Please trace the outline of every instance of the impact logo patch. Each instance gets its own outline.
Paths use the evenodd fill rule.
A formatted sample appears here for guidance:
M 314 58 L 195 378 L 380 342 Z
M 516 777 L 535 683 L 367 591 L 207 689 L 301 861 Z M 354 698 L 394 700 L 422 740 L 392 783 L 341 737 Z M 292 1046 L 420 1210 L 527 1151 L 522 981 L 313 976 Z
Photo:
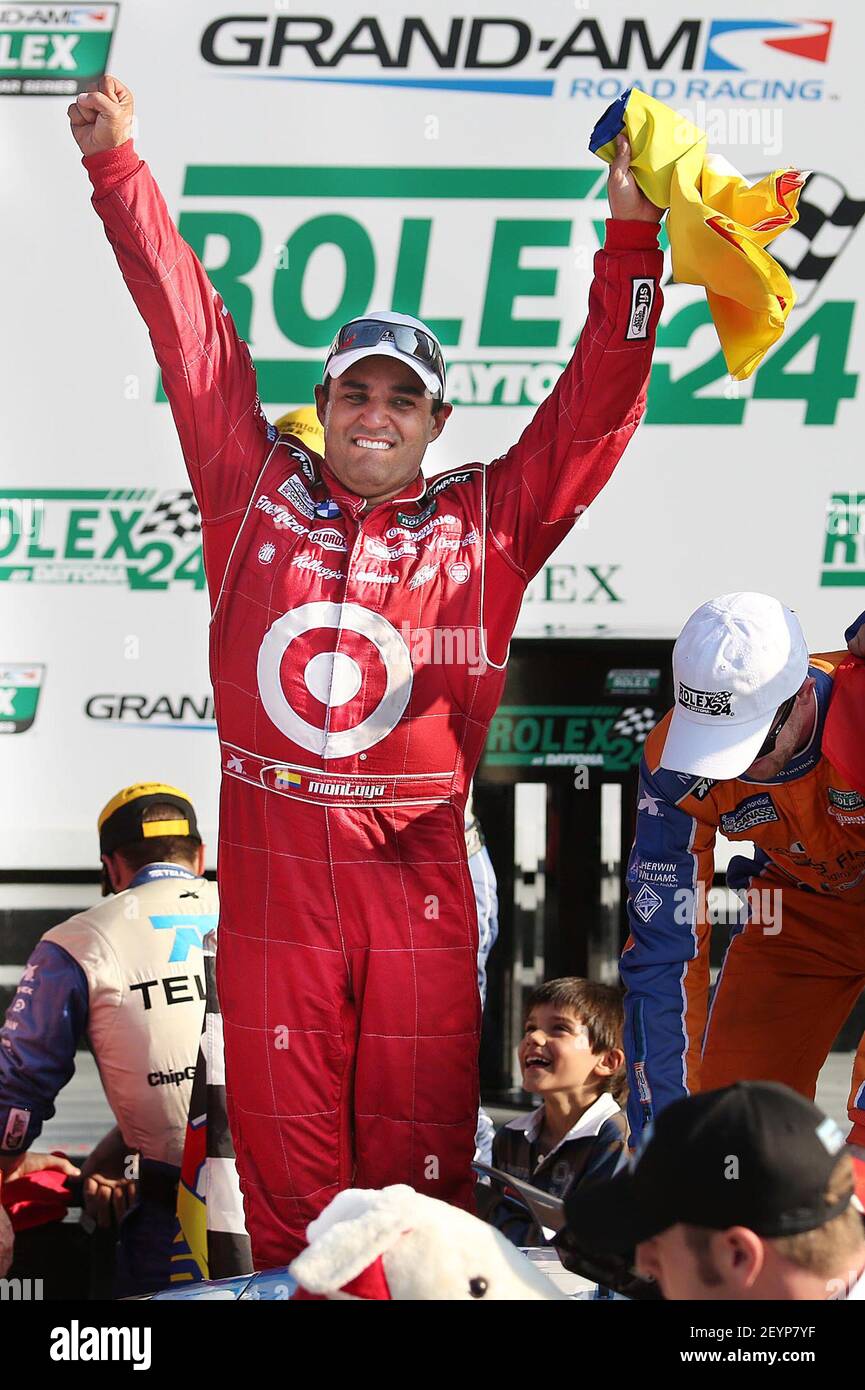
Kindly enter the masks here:
M 678 691 L 678 702 L 682 708 L 691 712 L 706 714 L 713 716 L 733 716 L 732 703 L 732 691 L 702 691 L 691 688 L 680 681 Z
M 626 336 L 626 340 L 646 339 L 655 292 L 654 280 L 650 278 L 633 278 L 632 283 L 632 296 L 630 316 Z
M 465 484 L 470 481 L 472 476 L 471 472 L 462 472 L 446 476 L 431 483 L 427 490 L 426 497 L 433 498 L 445 489 L 453 486 Z
M 736 806 L 733 811 L 720 815 L 720 830 L 726 835 L 746 833 L 762 824 L 780 821 L 769 793 L 760 793 L 745 799 Z

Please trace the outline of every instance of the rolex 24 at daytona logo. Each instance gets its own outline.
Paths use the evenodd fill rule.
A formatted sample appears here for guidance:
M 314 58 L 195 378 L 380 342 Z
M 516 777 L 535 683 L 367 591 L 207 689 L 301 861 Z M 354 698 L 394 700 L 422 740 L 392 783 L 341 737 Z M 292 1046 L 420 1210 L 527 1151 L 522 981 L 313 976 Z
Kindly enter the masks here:
M 200 514 L 190 490 L 46 488 L 0 494 L 0 583 L 74 585 L 78 587 L 115 586 L 139 590 L 162 591 L 186 584 L 197 590 L 204 587 Z
M 681 708 L 696 713 L 707 714 L 713 716 L 732 716 L 732 691 L 702 691 L 691 688 L 680 681 L 678 691 L 678 702 Z

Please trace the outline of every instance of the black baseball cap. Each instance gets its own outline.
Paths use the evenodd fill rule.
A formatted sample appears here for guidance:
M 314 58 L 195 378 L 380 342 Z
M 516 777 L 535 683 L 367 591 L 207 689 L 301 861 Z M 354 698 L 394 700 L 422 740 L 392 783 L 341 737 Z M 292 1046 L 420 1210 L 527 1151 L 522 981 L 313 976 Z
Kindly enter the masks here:
M 197 821 L 191 801 L 177 788 L 166 784 L 152 782 L 131 785 L 120 792 L 103 808 L 98 819 L 98 828 L 101 854 L 110 854 L 126 845 L 168 836 L 198 837 Z M 177 818 L 172 820 L 148 821 L 144 819 L 146 811 L 155 804 L 167 804 L 177 808 Z
M 814 1230 L 845 1211 L 853 1195 L 852 1176 L 849 1193 L 830 1204 L 824 1196 L 845 1141 L 841 1129 L 812 1103 L 789 1088 L 776 1083 L 747 1081 L 673 1102 L 647 1129 L 628 1170 L 608 1181 L 579 1190 L 565 1200 L 567 1230 L 582 1250 L 628 1255 L 639 1245 L 680 1222 L 716 1230 L 740 1225 L 767 1239 Z

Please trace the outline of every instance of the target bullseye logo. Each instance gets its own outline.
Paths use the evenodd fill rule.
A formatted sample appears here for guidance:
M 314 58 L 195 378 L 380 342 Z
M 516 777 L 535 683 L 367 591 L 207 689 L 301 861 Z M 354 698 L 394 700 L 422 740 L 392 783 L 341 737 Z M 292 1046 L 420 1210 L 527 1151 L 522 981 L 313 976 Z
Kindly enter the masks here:
M 401 634 L 380 614 L 353 603 L 341 605 L 319 600 L 289 611 L 274 622 L 261 642 L 257 664 L 258 687 L 266 713 L 276 727 L 296 744 L 328 759 L 355 755 L 379 742 L 395 728 L 406 709 L 412 686 L 412 666 L 409 650 Z M 310 723 L 287 699 L 280 676 L 283 658 L 295 639 L 320 629 L 348 630 L 368 640 L 375 647 L 384 670 L 385 686 L 380 701 L 369 715 L 350 728 L 332 732 Z M 363 679 L 359 663 L 342 651 L 322 652 L 309 658 L 303 672 L 303 682 L 312 697 L 330 708 L 349 704 L 359 693 Z

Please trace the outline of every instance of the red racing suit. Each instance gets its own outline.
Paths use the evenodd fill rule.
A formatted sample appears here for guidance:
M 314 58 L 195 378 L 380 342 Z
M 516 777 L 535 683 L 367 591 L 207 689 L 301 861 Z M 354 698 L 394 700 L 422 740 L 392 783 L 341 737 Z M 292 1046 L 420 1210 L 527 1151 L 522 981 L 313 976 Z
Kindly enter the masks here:
M 661 296 L 656 224 L 610 222 L 591 291 L 589 317 L 571 363 L 516 445 L 490 465 L 472 464 L 427 483 L 420 473 L 405 495 L 369 508 L 295 438 L 280 439 L 261 413 L 251 355 L 201 265 L 179 236 L 150 173 L 129 144 L 86 159 L 96 208 L 153 342 L 202 518 L 205 568 L 212 606 L 211 671 L 223 763 L 219 845 L 220 925 L 218 984 L 224 1023 L 229 1108 L 248 1226 L 258 1267 L 286 1262 L 303 1246 L 305 1226 L 342 1187 L 408 1182 L 420 1191 L 471 1208 L 479 1025 L 475 910 L 463 832 L 463 804 L 504 684 L 508 647 L 526 585 L 607 480 L 642 415 Z
M 670 714 L 647 736 L 641 768 L 636 835 L 628 869 L 630 937 L 620 962 L 625 987 L 625 1047 L 629 1071 L 631 1131 L 635 1134 L 669 1103 L 683 1095 L 749 1079 L 783 1082 L 813 1099 L 818 1073 L 865 983 L 865 800 L 826 755 L 822 736 L 833 696 L 835 672 L 846 652 L 812 657 L 809 673 L 815 680 L 816 722 L 811 741 L 770 781 L 761 783 L 742 778 L 718 782 L 660 767 Z M 754 857 L 734 856 L 727 868 L 727 882 L 744 897 L 708 1012 L 710 921 L 706 899 L 713 880 L 715 838 L 719 830 L 728 840 L 752 842 Z M 855 1061 L 848 1110 L 854 1126 L 865 1125 L 865 1039 Z

